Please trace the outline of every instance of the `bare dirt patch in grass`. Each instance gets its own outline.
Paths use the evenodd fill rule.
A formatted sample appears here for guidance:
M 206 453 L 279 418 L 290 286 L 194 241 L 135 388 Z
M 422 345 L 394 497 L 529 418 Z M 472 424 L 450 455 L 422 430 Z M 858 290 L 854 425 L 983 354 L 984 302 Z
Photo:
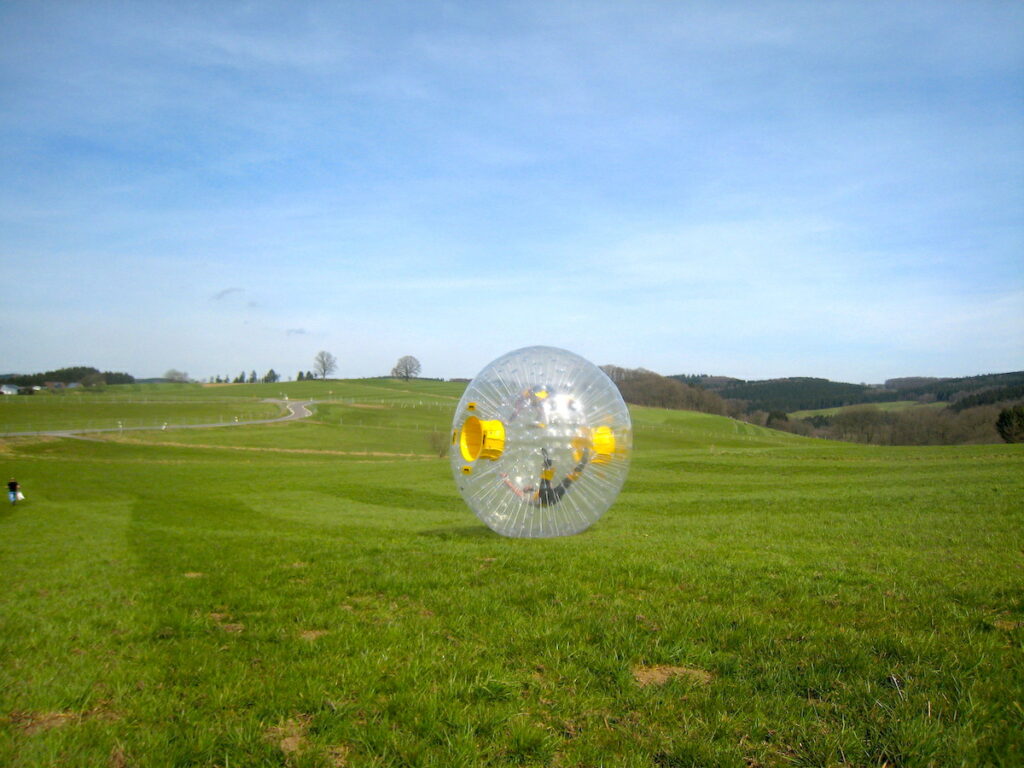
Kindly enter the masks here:
M 223 612 L 210 612 L 208 615 L 210 619 L 216 623 L 220 630 L 230 633 L 240 633 L 245 630 L 244 624 L 236 622 L 229 622 L 231 615 Z
M 108 708 L 105 702 L 98 706 L 85 712 L 63 711 L 37 712 L 12 712 L 5 720 L 25 734 L 30 735 L 63 727 L 70 724 L 76 724 L 86 720 L 96 719 L 105 720 L 116 720 L 119 716 Z
M 39 712 L 35 713 L 19 713 L 11 716 L 11 721 L 26 734 L 33 734 L 62 727 L 80 718 L 80 714 L 71 712 Z
M 299 635 L 303 640 L 313 641 L 325 635 L 329 634 L 329 630 L 305 630 L 299 633 Z
M 329 748 L 327 752 L 329 763 L 333 768 L 345 768 L 348 764 L 348 758 L 350 751 L 349 747 L 342 745 L 337 745 Z
M 189 579 L 194 579 L 201 578 L 205 576 L 205 574 L 201 572 L 184 572 L 183 577 Z
M 633 677 L 642 688 L 652 685 L 663 685 L 673 679 L 679 679 L 702 685 L 710 684 L 714 676 L 709 672 L 700 669 L 677 666 L 657 665 L 655 666 L 635 666 L 632 670 Z
M 636 621 L 645 629 L 652 632 L 657 632 L 661 630 L 661 627 L 655 622 L 644 615 L 638 613 L 635 617 Z
M 265 735 L 268 741 L 276 744 L 281 751 L 287 756 L 301 753 L 308 745 L 306 735 L 310 726 L 311 716 L 303 714 L 285 720 L 281 725 L 272 727 L 266 731 Z

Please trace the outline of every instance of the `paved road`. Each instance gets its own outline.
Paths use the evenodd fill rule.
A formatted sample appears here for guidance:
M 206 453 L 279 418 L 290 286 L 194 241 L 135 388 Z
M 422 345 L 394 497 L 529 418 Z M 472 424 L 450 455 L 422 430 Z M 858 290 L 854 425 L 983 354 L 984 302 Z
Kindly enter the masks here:
M 201 424 L 173 425 L 169 423 L 163 426 L 149 426 L 72 429 L 0 433 L 0 437 L 27 436 L 58 436 L 71 437 L 82 434 L 93 433 L 115 433 L 133 431 L 165 431 L 185 429 L 204 429 L 297 421 L 312 416 L 311 407 L 316 401 L 294 402 L 276 399 L 267 399 L 262 402 L 272 403 L 285 407 L 289 412 L 285 415 L 271 419 Z

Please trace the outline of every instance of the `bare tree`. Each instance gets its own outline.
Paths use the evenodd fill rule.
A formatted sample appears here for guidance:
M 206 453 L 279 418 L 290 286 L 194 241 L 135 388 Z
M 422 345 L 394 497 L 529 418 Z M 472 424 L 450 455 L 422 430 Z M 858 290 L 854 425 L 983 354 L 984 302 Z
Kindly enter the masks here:
M 863 404 L 845 408 L 835 415 L 832 420 L 832 432 L 840 440 L 855 442 L 884 444 L 888 442 L 890 433 L 889 421 L 885 413 L 873 404 Z
M 329 352 L 322 350 L 314 357 L 314 371 L 324 380 L 337 369 L 337 359 Z
M 418 376 L 421 370 L 421 366 L 419 362 L 415 357 L 406 355 L 400 358 L 391 372 L 392 377 L 401 378 L 407 380 Z
M 692 410 L 721 415 L 727 410 L 724 400 L 716 393 L 693 387 L 673 378 L 665 377 L 645 369 L 627 369 L 607 364 L 601 368 L 616 385 L 625 401 L 632 404 L 675 409 Z

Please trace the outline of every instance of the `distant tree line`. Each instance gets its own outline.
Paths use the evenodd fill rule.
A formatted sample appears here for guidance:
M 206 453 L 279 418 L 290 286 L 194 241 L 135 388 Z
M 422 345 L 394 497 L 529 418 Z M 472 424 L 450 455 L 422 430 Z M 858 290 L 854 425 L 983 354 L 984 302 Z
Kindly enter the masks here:
M 976 394 L 966 395 L 958 398 L 948 407 L 956 412 L 982 405 L 1001 403 L 1008 401 L 1024 399 L 1024 383 L 1007 386 L 995 387 L 982 390 Z
M 1024 385 L 1024 371 L 999 374 L 990 374 L 968 377 L 944 379 L 910 390 L 905 390 L 916 399 L 927 401 L 932 398 L 936 401 L 954 404 L 967 395 L 1020 385 Z
M 944 381 L 944 379 L 933 377 L 905 377 L 888 379 L 884 383 L 884 389 L 895 390 L 916 390 Z
M 901 399 L 894 393 L 865 385 L 830 381 L 826 379 L 806 377 L 798 377 L 761 381 L 728 381 L 723 386 L 707 387 L 725 399 L 745 401 L 745 410 L 754 411 L 760 410 L 768 412 L 775 411 L 790 412 L 800 410 L 810 410 L 839 407 L 852 404 Z
M 1002 415 L 1013 410 L 995 405 L 984 405 L 957 411 L 948 407 L 919 406 L 887 411 L 874 404 L 863 404 L 845 408 L 832 416 L 819 415 L 800 419 L 792 418 L 781 412 L 754 412 L 743 415 L 745 420 L 771 428 L 811 437 L 883 445 L 945 445 L 998 443 L 1002 439 L 1008 441 L 1004 432 L 1015 434 L 1010 418 Z M 999 427 L 1001 418 L 1007 424 L 1004 428 Z M 1024 421 L 1021 432 L 1024 438 Z
M 875 386 L 832 381 L 820 378 L 800 377 L 752 381 L 702 375 L 677 375 L 670 377 L 699 388 L 713 392 L 725 399 L 744 401 L 743 411 L 786 412 L 844 407 L 858 404 L 891 402 L 899 400 L 916 400 L 923 403 L 947 402 L 956 410 L 1017 399 L 1024 393 L 1024 371 L 1009 373 L 943 379 L 924 377 L 911 377 L 887 380 L 884 385 Z
M 328 376 L 337 369 L 337 358 L 329 352 L 322 350 L 314 357 L 314 370 L 298 371 L 296 381 L 302 381 L 319 379 L 326 380 Z M 210 381 L 214 383 L 248 384 L 265 383 L 275 383 L 281 381 L 281 375 L 272 368 L 260 377 L 254 368 L 247 374 L 244 370 L 233 378 L 229 376 L 217 376 Z
M 280 375 L 271 368 L 262 376 L 258 376 L 255 370 L 251 370 L 248 375 L 243 371 L 233 378 L 226 376 L 217 375 L 211 381 L 218 384 L 226 383 L 241 384 L 248 383 L 252 384 L 257 383 L 274 383 L 280 380 Z
M 688 385 L 704 389 L 719 390 L 727 386 L 745 383 L 743 380 L 731 377 L 721 376 L 714 376 L 706 374 L 676 374 L 669 377 L 683 382 Z
M 665 408 L 691 410 L 720 415 L 726 415 L 728 411 L 727 403 L 718 394 L 691 386 L 674 378 L 666 377 L 645 369 L 628 369 L 606 364 L 602 369 L 616 385 L 626 402 L 637 405 Z
M 65 384 L 78 383 L 88 386 L 107 384 L 126 384 L 135 383 L 136 379 L 127 373 L 101 372 L 97 368 L 79 366 L 60 369 L 43 373 L 25 375 L 15 374 L 0 376 L 0 380 L 22 387 L 41 385 L 50 382 Z M 313 370 L 298 371 L 296 381 L 325 380 L 337 370 L 337 357 L 323 349 L 313 357 Z M 255 369 L 232 376 L 219 374 L 204 380 L 216 384 L 241 384 L 274 383 L 281 381 L 281 375 L 272 368 L 260 376 Z M 419 378 L 421 364 L 414 356 L 407 355 L 400 357 L 390 374 L 390 378 Z M 188 383 L 194 381 L 187 372 L 172 368 L 165 372 L 161 380 L 173 383 Z M 160 378 L 147 381 L 160 381 Z
M 95 386 L 107 384 L 129 384 L 135 382 L 135 378 L 129 374 L 121 372 L 101 371 L 93 367 L 83 366 L 74 366 L 33 374 L 18 374 L 6 377 L 5 381 L 21 387 L 42 386 L 50 382 L 60 383 L 65 385 L 75 383 L 85 386 Z
M 706 374 L 663 376 L 645 369 L 628 369 L 610 365 L 602 367 L 629 404 L 681 409 L 729 416 L 763 426 L 811 437 L 888 445 L 933 445 L 1024 441 L 1024 389 L 1024 372 L 949 379 L 921 377 L 888 380 L 884 386 L 833 382 L 826 379 L 804 377 L 751 382 Z M 937 406 L 883 410 L 878 403 L 914 399 Z M 843 408 L 833 416 L 819 415 L 801 419 L 790 416 L 794 411 Z

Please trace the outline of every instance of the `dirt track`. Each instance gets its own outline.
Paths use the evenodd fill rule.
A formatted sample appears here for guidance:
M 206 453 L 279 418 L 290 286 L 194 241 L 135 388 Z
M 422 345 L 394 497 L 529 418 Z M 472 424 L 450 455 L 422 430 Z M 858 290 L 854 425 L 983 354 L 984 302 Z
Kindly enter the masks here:
M 289 412 L 285 415 L 270 419 L 202 424 L 149 426 L 75 429 L 0 433 L 0 437 L 33 436 L 48 436 L 71 437 L 82 434 L 101 433 L 119 433 L 133 431 L 165 431 L 185 429 L 204 429 L 287 422 L 305 419 L 312 415 L 310 408 L 316 401 L 309 401 L 293 403 L 289 401 L 277 399 L 267 399 L 262 402 L 279 404 Z

